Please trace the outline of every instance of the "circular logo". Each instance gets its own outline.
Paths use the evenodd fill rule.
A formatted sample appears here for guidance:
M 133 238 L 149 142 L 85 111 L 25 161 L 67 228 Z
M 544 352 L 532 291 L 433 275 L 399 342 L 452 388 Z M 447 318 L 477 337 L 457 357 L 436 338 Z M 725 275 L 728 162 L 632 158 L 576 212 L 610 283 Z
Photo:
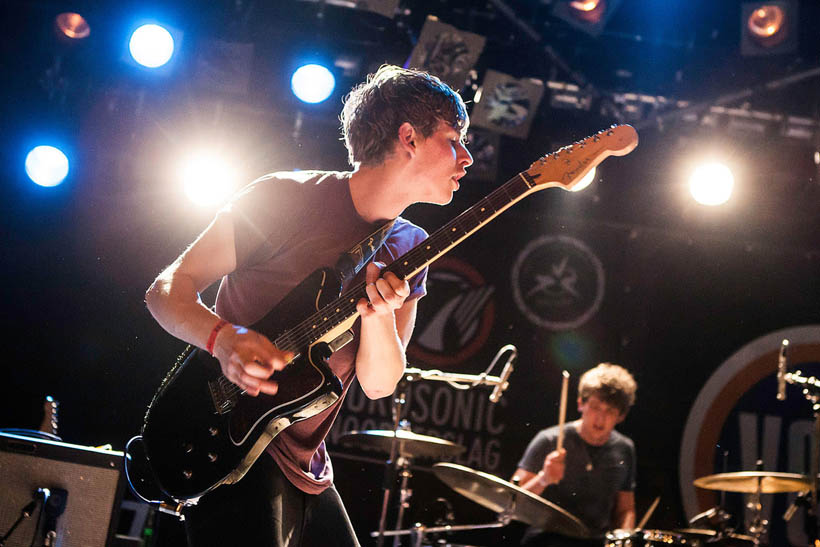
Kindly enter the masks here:
M 597 256 L 581 241 L 567 236 L 543 236 L 532 241 L 518 254 L 512 269 L 512 286 L 514 299 L 520 311 L 534 324 L 554 330 L 566 330 L 578 327 L 586 322 L 597 312 L 603 299 L 605 278 L 603 266 Z
M 418 308 L 417 326 L 407 350 L 408 356 L 436 366 L 445 366 L 460 363 L 472 356 L 485 344 L 494 322 L 494 287 L 487 284 L 481 275 L 470 265 L 456 258 L 445 257 L 433 264 L 428 274 L 426 303 Z

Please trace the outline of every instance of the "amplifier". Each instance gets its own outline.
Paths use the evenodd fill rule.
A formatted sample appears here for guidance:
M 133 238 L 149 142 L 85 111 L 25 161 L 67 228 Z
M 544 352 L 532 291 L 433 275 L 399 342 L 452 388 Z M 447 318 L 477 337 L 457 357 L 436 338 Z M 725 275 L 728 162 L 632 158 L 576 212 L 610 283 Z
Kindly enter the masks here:
M 47 544 L 63 547 L 103 547 L 110 544 L 115 534 L 124 485 L 123 452 L 98 449 L 9 433 L 0 432 L 0 538 L 9 534 L 4 543 L 5 547 L 27 547 Z M 46 541 L 47 527 L 56 532 L 56 538 Z M 20 520 L 24 508 L 33 509 L 30 517 Z

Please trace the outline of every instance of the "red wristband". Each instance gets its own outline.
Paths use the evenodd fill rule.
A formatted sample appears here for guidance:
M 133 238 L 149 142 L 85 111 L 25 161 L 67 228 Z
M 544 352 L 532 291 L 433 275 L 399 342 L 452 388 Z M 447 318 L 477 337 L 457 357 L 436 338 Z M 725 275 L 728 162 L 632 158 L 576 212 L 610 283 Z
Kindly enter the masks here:
M 228 320 L 220 319 L 217 323 L 213 328 L 209 336 L 206 346 L 206 350 L 209 354 L 213 355 L 213 351 L 216 338 L 219 332 L 225 325 L 229 324 Z

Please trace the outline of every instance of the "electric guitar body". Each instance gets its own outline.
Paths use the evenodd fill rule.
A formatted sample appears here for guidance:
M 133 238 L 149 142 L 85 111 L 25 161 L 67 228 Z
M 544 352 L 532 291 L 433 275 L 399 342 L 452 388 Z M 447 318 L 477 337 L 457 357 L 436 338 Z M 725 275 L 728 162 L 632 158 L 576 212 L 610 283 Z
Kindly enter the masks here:
M 190 348 L 182 354 L 163 382 L 148 409 L 142 433 L 147 457 L 154 475 L 161 489 L 174 499 L 195 499 L 219 485 L 238 481 L 277 434 L 293 423 L 310 417 L 329 407 L 341 396 L 342 386 L 325 361 L 330 353 L 325 342 L 319 341 L 308 348 L 281 371 L 277 371 L 271 379 L 279 381 L 279 390 L 275 396 L 261 394 L 256 397 L 246 396 L 222 375 L 218 360 L 200 348 Z M 294 318 L 307 317 L 339 294 L 338 276 L 330 269 L 313 272 L 258 323 L 250 327 L 274 340 Z

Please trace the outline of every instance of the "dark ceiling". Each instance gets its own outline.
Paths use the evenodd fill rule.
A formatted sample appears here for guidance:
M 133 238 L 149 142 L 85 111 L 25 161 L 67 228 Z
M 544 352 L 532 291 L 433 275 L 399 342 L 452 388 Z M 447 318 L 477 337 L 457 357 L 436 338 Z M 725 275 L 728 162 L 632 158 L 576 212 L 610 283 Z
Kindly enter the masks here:
M 556 16 L 559 0 L 402 0 L 393 19 L 341 5 L 345 2 L 222 0 L 207 2 L 95 2 L 85 0 L 70 7 L 86 14 L 93 31 L 88 41 L 68 48 L 54 39 L 53 15 L 69 8 L 63 2 L 3 2 L 6 27 L 1 54 L 5 73 L 5 154 L 14 163 L 39 125 L 52 124 L 64 135 L 75 135 L 80 152 L 98 158 L 117 158 L 120 172 L 136 181 L 155 177 L 153 159 L 142 157 L 153 138 L 149 129 L 198 109 L 200 130 L 204 119 L 217 120 L 205 128 L 214 135 L 232 122 L 233 140 L 247 140 L 248 177 L 268 168 L 294 168 L 293 161 L 270 161 L 275 146 L 284 151 L 293 139 L 305 154 L 298 159 L 302 166 L 344 168 L 344 156 L 335 135 L 341 95 L 384 61 L 403 65 L 408 59 L 428 15 L 450 25 L 486 37 L 486 45 L 462 94 L 470 101 L 488 69 L 549 82 L 574 83 L 590 102 L 588 111 L 566 111 L 551 107 L 549 91 L 544 97 L 528 140 L 501 139 L 498 178 L 512 175 L 537 156 L 613 123 L 631 123 L 640 131 L 640 152 L 619 164 L 623 175 L 618 192 L 600 190 L 588 208 L 594 218 L 606 198 L 606 219 L 667 229 L 707 230 L 753 239 L 774 237 L 800 248 L 817 249 L 812 235 L 819 228 L 816 212 L 820 191 L 814 154 L 820 144 L 817 128 L 820 117 L 820 39 L 815 26 L 820 17 L 820 2 L 794 1 L 799 13 L 794 50 L 780 55 L 741 55 L 742 0 L 608 0 L 612 13 L 600 33 L 594 36 Z M 723 213 L 705 212 L 683 205 L 677 192 L 682 171 L 693 152 L 725 149 L 738 177 L 737 210 L 732 221 L 715 221 Z M 255 44 L 255 53 L 247 94 L 226 96 L 194 79 L 194 57 L 205 41 L 213 38 Z M 175 62 L 158 74 L 149 74 L 125 63 L 125 37 L 138 17 L 154 18 L 176 27 L 184 36 Z M 309 108 L 296 104 L 286 84 L 294 63 L 305 56 L 349 63 L 346 72 L 338 74 L 337 94 L 321 105 Z M 623 102 L 655 97 L 654 105 L 631 113 Z M 783 137 L 795 117 L 806 129 L 802 138 Z

